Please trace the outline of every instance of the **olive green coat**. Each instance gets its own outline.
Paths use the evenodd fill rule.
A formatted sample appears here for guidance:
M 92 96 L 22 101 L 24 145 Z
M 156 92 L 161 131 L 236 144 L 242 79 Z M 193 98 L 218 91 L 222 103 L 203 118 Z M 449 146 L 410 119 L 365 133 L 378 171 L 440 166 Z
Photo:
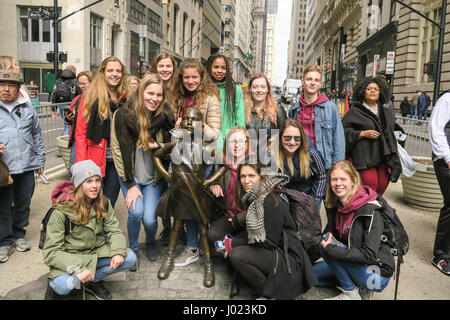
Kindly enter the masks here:
M 49 278 L 53 279 L 61 275 L 66 274 L 75 275 L 87 269 L 91 271 L 95 276 L 97 261 L 100 258 L 109 258 L 119 254 L 125 257 L 131 249 L 127 249 L 126 239 L 120 227 L 111 204 L 109 204 L 108 214 L 106 218 L 100 218 L 100 222 L 96 221 L 94 208 L 90 212 L 90 219 L 88 223 L 84 225 L 75 221 L 76 217 L 76 211 L 70 207 L 63 212 L 56 209 L 53 212 L 47 225 L 46 239 L 43 251 L 44 262 L 50 267 L 50 273 Z M 65 218 L 66 214 L 73 225 L 73 228 L 69 235 L 65 236 Z M 102 234 L 103 230 L 109 243 L 105 245 L 105 239 Z

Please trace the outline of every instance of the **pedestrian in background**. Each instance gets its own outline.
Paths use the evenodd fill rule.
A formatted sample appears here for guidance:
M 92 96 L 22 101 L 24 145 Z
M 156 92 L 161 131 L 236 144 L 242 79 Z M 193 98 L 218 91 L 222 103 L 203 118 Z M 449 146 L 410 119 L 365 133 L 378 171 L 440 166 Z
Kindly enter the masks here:
M 419 92 L 417 89 L 416 94 L 417 95 L 414 95 L 412 100 L 411 103 L 411 109 L 410 114 L 412 119 L 417 119 L 418 114 L 418 110 L 417 108 L 420 90 Z
M 20 94 L 20 87 L 23 81 L 16 72 L 2 70 L 0 74 L 0 145 L 2 149 L 0 158 L 9 168 L 13 183 L 1 189 L 0 198 L 5 205 L 0 206 L 0 262 L 6 262 L 14 247 L 21 252 L 30 250 L 30 246 L 25 239 L 26 232 L 25 227 L 29 224 L 30 206 L 35 187 L 35 171 L 40 175 L 44 172 L 45 161 L 44 144 L 41 132 L 38 116 L 32 105 L 30 100 Z
M 112 300 L 112 294 L 105 286 L 102 280 L 109 275 L 130 269 L 136 262 L 136 255 L 126 247 L 126 240 L 109 200 L 103 194 L 101 184 L 102 175 L 99 167 L 91 160 L 77 162 L 71 169 L 72 175 L 72 185 L 65 182 L 60 183 L 52 193 L 53 211 L 47 225 L 45 244 L 43 250 L 44 263 L 50 268 L 49 281 L 45 295 L 45 300 L 55 300 L 67 295 L 75 288 L 80 288 L 80 282 L 85 286 L 85 290 L 99 300 Z M 66 235 L 66 218 L 70 222 L 70 232 Z
M 81 91 L 77 84 L 76 73 L 76 68 L 72 65 L 67 65 L 66 68 L 62 72 L 60 77 L 55 82 L 54 90 L 52 94 L 52 100 L 51 98 L 53 104 L 66 103 L 66 104 L 58 106 L 59 115 L 64 122 L 63 126 L 63 130 L 61 136 L 65 135 L 69 135 L 71 126 L 65 121 L 66 113 L 70 113 L 70 103 L 75 97 L 81 93 Z M 61 156 L 60 150 L 58 146 L 57 156 Z
M 220 92 L 199 60 L 190 58 L 183 61 L 180 67 L 179 77 L 173 89 L 171 89 L 171 105 L 176 114 L 177 121 L 175 125 L 175 129 L 180 129 L 183 112 L 189 108 L 194 107 L 202 114 L 203 127 L 202 131 L 203 135 L 203 141 L 207 141 L 210 143 L 216 142 L 220 135 L 222 116 L 220 102 Z M 192 220 L 186 220 L 186 233 L 187 245 L 184 251 L 175 259 L 174 266 L 178 267 L 185 266 L 199 259 L 198 242 L 198 235 L 197 224 Z
M 433 153 L 432 157 L 434 170 L 439 183 L 442 195 L 444 199 L 444 204 L 440 211 L 440 215 L 438 220 L 434 244 L 432 264 L 445 274 L 450 276 L 450 183 L 450 92 L 448 92 L 440 97 L 433 109 L 430 119 L 429 129 L 428 130 Z
M 223 54 L 216 53 L 209 57 L 206 63 L 206 68 L 211 78 L 220 91 L 220 99 L 222 116 L 221 131 L 221 137 L 217 144 L 217 152 L 221 152 L 223 147 L 225 137 L 226 137 L 228 130 L 234 127 L 245 127 L 245 107 L 242 89 L 234 82 L 227 58 Z
M 167 182 L 156 168 L 153 159 L 153 152 L 158 149 L 164 144 L 171 141 L 170 131 L 174 128 L 175 118 L 171 107 L 167 103 L 163 82 L 159 75 L 151 73 L 143 78 L 141 84 L 125 106 L 119 109 L 114 116 L 112 132 L 112 146 L 114 161 L 119 177 L 120 186 L 126 202 L 128 210 L 127 228 L 128 232 L 129 245 L 139 259 L 138 240 L 142 223 L 146 236 L 145 242 L 146 256 L 151 261 L 155 261 L 161 256 L 155 239 L 158 226 L 158 221 L 155 211 L 160 197 L 167 189 Z M 170 230 L 171 225 L 170 219 L 164 219 L 162 225 Z
M 322 85 L 322 70 L 320 66 L 316 65 L 309 65 L 304 69 L 303 78 L 303 94 L 295 105 L 290 108 L 288 115 L 289 118 L 298 120 L 309 137 L 313 146 L 319 151 L 324 161 L 325 167 L 328 170 L 334 162 L 345 159 L 345 137 L 339 113 L 336 104 L 328 99 L 326 95 L 320 94 L 319 91 Z
M 103 180 L 103 191 L 105 196 L 110 200 L 113 207 L 114 207 L 120 190 L 120 186 L 117 171 L 114 165 L 111 147 L 111 125 L 114 112 L 125 104 L 130 91 L 127 80 L 127 69 L 117 57 L 109 57 L 102 61 L 98 72 L 93 81 L 82 98 L 77 116 L 77 124 L 75 134 L 76 156 L 75 163 L 81 161 L 91 159 L 101 168 Z
M 236 195 L 246 212 L 245 226 L 239 233 L 231 238 L 225 239 L 225 257 L 229 258 L 232 266 L 238 273 L 262 299 L 277 299 L 281 300 L 294 299 L 299 295 L 307 291 L 316 284 L 317 280 L 312 268 L 311 262 L 301 241 L 289 231 L 296 230 L 296 225 L 290 213 L 288 200 L 274 191 L 278 186 L 282 187 L 290 180 L 284 174 L 262 175 L 263 166 L 256 164 L 243 164 L 238 167 L 239 181 L 236 191 Z
M 427 104 L 426 99 L 423 93 L 424 92 L 419 91 L 418 94 L 418 102 L 417 106 L 418 114 L 418 119 L 421 120 L 425 120 L 425 114 L 427 111 Z
M 313 267 L 319 282 L 317 286 L 324 287 L 338 287 L 343 293 L 328 300 L 361 300 L 360 288 L 366 290 L 380 292 L 387 286 L 395 268 L 394 256 L 390 252 L 389 246 L 381 241 L 381 237 L 384 231 L 384 224 L 382 216 L 378 211 L 382 206 L 381 197 L 369 187 L 362 185 L 359 174 L 350 162 L 344 160 L 334 163 L 330 169 L 325 202 L 328 223 L 324 230 L 324 238 L 320 245 L 321 254 L 324 261 L 316 263 Z
M 345 132 L 345 144 L 347 159 L 352 162 L 355 167 L 360 173 L 363 185 L 369 186 L 380 195 L 383 195 L 390 181 L 396 182 L 400 176 L 401 170 L 401 165 L 398 157 L 397 142 L 394 131 L 404 132 L 404 130 L 396 123 L 389 106 L 386 102 L 389 98 L 389 92 L 383 80 L 376 77 L 366 79 L 357 85 L 354 91 L 354 102 L 352 107 L 343 117 L 342 122 Z
M 93 72 L 89 71 L 82 71 L 77 76 L 77 82 L 79 89 L 80 87 L 81 94 L 77 96 L 71 101 L 70 106 L 70 112 L 66 112 L 65 122 L 72 127 L 71 128 L 69 133 L 69 137 L 68 146 L 71 150 L 69 164 L 69 168 L 71 168 L 75 161 L 76 156 L 75 137 L 76 126 L 77 120 L 76 116 L 78 112 L 82 94 L 85 93 L 89 86 L 95 76 Z
M 400 111 L 402 115 L 403 118 L 405 118 L 410 114 L 411 108 L 411 104 L 409 101 L 409 100 L 408 96 L 405 96 L 403 100 L 400 104 Z M 405 123 L 405 120 L 403 120 L 403 123 Z
M 425 92 L 423 92 L 424 98 L 425 96 L 426 106 L 424 114 L 424 120 L 426 120 L 428 116 L 428 110 L 431 105 L 431 99 L 429 95 Z

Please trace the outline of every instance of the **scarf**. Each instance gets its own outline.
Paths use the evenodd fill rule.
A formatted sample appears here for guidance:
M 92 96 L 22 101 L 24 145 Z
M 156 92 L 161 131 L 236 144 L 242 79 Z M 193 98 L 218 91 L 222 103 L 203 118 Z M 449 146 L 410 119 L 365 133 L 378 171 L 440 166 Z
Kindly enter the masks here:
M 264 242 L 266 239 L 266 235 L 264 223 L 264 199 L 277 187 L 283 187 L 289 180 L 288 176 L 278 173 L 263 179 L 262 179 L 255 184 L 251 191 L 245 194 L 242 201 L 245 207 L 248 207 L 246 217 L 246 223 L 248 235 L 248 243 L 250 244 Z M 289 201 L 284 194 L 279 195 L 287 202 Z
M 367 203 L 376 200 L 377 196 L 376 192 L 370 188 L 366 186 L 360 187 L 356 193 L 345 207 L 338 206 L 336 218 L 336 228 L 339 234 L 339 240 L 346 241 L 356 212 L 355 211 Z
M 89 119 L 87 130 L 87 138 L 91 140 L 95 143 L 99 143 L 104 137 L 108 142 L 110 141 L 111 125 L 112 114 L 126 102 L 127 98 L 126 96 L 120 96 L 117 102 L 110 100 L 110 106 L 109 117 L 103 121 L 98 114 L 98 99 L 94 104 L 91 111 L 91 115 Z

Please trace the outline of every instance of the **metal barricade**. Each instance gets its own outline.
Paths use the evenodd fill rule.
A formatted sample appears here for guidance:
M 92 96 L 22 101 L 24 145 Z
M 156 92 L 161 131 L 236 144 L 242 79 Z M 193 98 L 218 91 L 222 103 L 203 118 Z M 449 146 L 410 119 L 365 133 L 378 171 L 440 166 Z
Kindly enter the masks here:
M 59 106 L 66 106 L 68 107 L 70 103 L 61 103 L 57 104 L 46 104 L 35 106 L 35 109 L 38 114 L 39 120 L 41 127 L 41 132 L 43 137 L 45 154 L 57 151 L 57 137 L 61 135 L 64 127 L 64 122 L 59 113 Z
M 407 136 L 405 147 L 410 156 L 427 157 L 431 157 L 432 151 L 431 145 L 429 141 L 429 136 L 428 132 L 429 120 L 420 120 L 414 119 L 407 117 L 400 117 L 396 116 L 396 122 L 404 129 Z

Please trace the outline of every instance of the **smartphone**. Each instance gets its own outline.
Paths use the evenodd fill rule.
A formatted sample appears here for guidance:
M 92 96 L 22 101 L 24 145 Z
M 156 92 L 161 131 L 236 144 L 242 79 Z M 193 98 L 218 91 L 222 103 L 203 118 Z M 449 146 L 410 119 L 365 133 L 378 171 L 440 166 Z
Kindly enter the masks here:
M 329 237 L 330 234 L 331 236 L 331 244 L 337 245 L 338 243 L 338 242 L 330 232 L 329 232 L 325 234 L 324 233 L 323 238 L 326 242 L 327 241 Z
M 406 135 L 402 133 L 403 134 L 401 134 L 396 131 L 394 131 L 394 133 L 395 137 L 399 139 L 399 141 L 405 141 L 406 139 Z
M 216 249 L 221 249 L 225 246 L 224 242 L 219 240 L 220 241 L 216 241 L 215 244 Z

